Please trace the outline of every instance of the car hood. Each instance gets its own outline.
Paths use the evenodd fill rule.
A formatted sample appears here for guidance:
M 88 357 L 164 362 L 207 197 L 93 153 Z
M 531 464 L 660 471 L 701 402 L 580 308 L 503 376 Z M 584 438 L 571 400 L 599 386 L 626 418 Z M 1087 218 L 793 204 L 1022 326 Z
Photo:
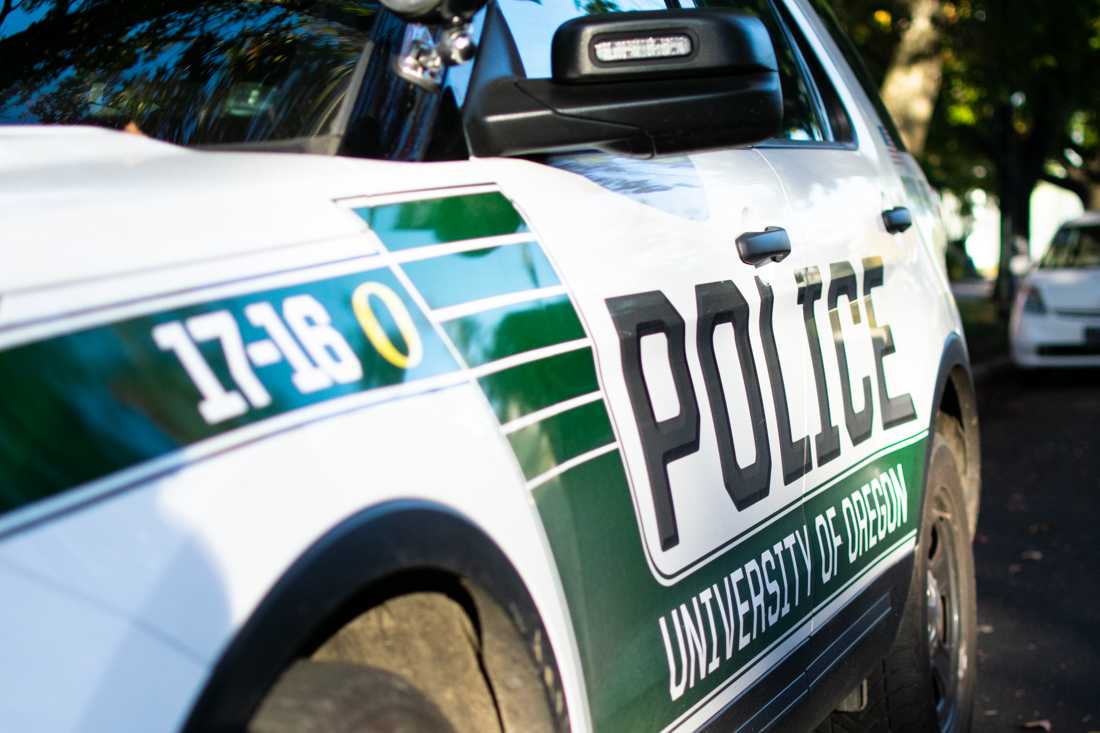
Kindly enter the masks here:
M 1053 310 L 1068 310 L 1100 312 L 1100 269 L 1053 269 L 1049 270 L 1035 270 L 1029 275 L 1028 282 L 1038 288 L 1046 305 Z
M 417 187 L 413 169 L 423 165 L 271 153 L 200 152 L 142 137 L 93 127 L 29 126 L 0 128 L 0 258 L 0 296 L 125 273 L 133 273 L 365 233 L 367 225 L 351 211 L 334 203 L 334 199 Z

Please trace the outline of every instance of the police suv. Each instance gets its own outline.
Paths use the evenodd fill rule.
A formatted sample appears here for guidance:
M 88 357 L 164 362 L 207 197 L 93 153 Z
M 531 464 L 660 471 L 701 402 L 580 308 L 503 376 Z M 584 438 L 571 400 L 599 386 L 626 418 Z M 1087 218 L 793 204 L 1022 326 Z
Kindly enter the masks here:
M 386 0 L 386 8 L 367 0 L 21 0 L 0 9 L 0 611 L 0 729 L 7 731 L 328 731 L 969 730 L 976 667 L 973 538 L 979 493 L 978 428 L 965 344 L 942 264 L 944 239 L 934 196 L 820 0 Z

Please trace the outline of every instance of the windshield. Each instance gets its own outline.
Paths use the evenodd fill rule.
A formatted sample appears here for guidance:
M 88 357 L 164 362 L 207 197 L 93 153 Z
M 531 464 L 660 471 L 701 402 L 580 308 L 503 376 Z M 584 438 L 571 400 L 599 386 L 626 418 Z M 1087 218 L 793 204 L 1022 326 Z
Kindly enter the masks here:
M 334 132 L 355 68 L 368 49 L 377 9 L 374 3 L 346 0 L 195 0 L 190 2 L 147 0 L 7 0 L 0 11 L 0 124 L 62 123 L 99 125 L 138 132 L 179 144 L 246 143 L 317 136 Z
M 1100 226 L 1089 226 L 1087 227 L 1068 227 L 1059 231 L 1051 245 L 1040 261 L 1039 269 L 1073 269 L 1100 268 Z

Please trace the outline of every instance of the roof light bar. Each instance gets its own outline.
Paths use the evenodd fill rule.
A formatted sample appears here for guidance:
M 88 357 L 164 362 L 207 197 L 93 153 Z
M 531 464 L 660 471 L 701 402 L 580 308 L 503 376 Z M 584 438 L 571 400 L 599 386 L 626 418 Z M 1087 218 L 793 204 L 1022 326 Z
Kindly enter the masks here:
M 684 34 L 649 36 L 596 41 L 593 45 L 595 57 L 600 62 L 609 63 L 636 60 L 665 59 L 689 56 L 693 50 L 691 38 Z

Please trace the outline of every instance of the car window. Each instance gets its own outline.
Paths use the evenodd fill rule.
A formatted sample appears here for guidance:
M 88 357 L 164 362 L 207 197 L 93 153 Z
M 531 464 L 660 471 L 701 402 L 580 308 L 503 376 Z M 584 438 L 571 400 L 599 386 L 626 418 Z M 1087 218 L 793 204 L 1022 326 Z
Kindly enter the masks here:
M 1083 269 L 1100 268 L 1100 226 L 1089 226 L 1087 227 L 1068 227 L 1060 231 L 1040 261 L 1039 269 Z
M 828 76 L 819 58 L 802 31 L 792 19 L 782 4 L 778 3 L 783 20 L 795 42 L 804 61 L 809 70 L 828 123 L 829 138 L 834 142 L 849 144 L 855 142 L 854 128 L 850 117 L 832 81 Z
M 889 144 L 899 151 L 905 151 L 906 149 L 900 133 L 879 94 L 877 86 L 853 43 L 844 32 L 835 14 L 829 4 L 828 0 L 809 0 L 813 7 L 837 47 L 840 51 L 868 99 L 874 107 L 881 124 L 881 129 Z
M 826 141 L 825 130 L 815 104 L 814 91 L 804 75 L 800 59 L 791 43 L 790 38 L 781 25 L 769 0 L 699 0 L 697 7 L 717 7 L 735 9 L 758 17 L 767 28 L 774 47 L 779 67 L 784 106 L 782 128 L 777 138 L 793 141 Z
M 377 43 L 379 5 L 336 0 L 218 0 L 158 2 L 127 0 L 70 2 L 31 0 L 16 4 L 0 25 L 0 123 L 91 124 L 140 131 L 159 139 L 182 144 L 225 144 L 307 137 L 331 132 L 361 58 Z

